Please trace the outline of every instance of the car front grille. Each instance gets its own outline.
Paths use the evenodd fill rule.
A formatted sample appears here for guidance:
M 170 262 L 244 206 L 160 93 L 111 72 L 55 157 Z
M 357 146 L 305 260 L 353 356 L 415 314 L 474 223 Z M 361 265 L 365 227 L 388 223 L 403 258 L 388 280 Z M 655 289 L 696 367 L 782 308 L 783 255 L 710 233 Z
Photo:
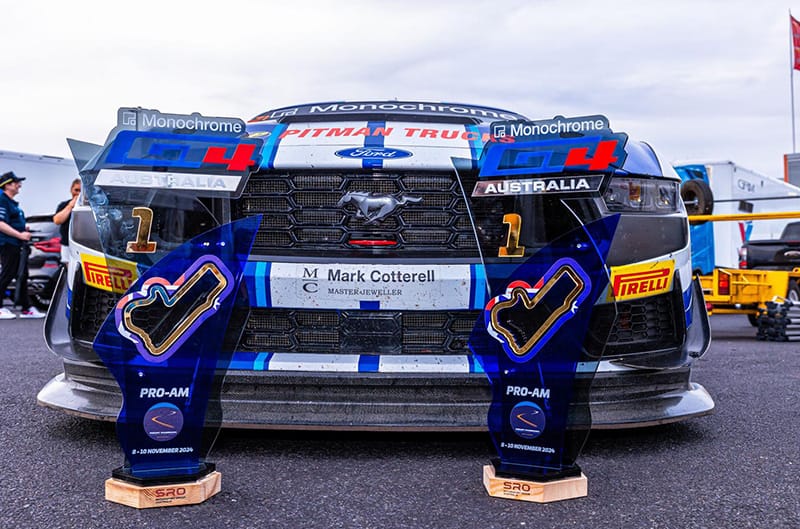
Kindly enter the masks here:
M 72 334 L 75 339 L 87 342 L 93 342 L 99 330 L 107 317 L 111 312 L 119 299 L 120 295 L 84 285 L 82 275 L 78 272 L 75 280 L 74 295 L 72 299 L 72 312 L 81 316 L 71 318 Z
M 355 311 L 284 309 L 252 309 L 238 348 L 243 351 L 354 354 L 470 354 L 467 345 L 471 333 L 482 312 L 481 310 L 438 312 L 414 311 Z M 676 325 L 675 294 L 664 294 L 658 296 L 619 303 L 616 313 L 611 305 L 599 305 L 593 310 L 586 346 L 591 354 L 603 353 L 607 358 L 678 348 L 682 341 L 682 328 Z M 607 336 L 607 346 L 601 346 Z
M 393 355 L 408 354 L 470 354 L 467 345 L 472 330 L 482 311 L 352 311 L 253 308 L 248 316 L 236 350 L 281 353 L 381 354 Z M 668 293 L 648 298 L 618 303 L 617 313 L 610 304 L 597 306 L 593 311 L 586 346 L 591 355 L 602 353 L 606 359 L 680 347 L 683 337 L 683 326 L 676 325 L 678 311 L 675 304 L 676 293 Z M 82 317 L 73 321 L 73 337 L 91 342 L 116 303 L 119 295 L 89 287 L 78 288 L 73 303 Z M 607 336 L 607 346 L 601 346 Z
M 318 353 L 346 354 L 466 354 L 467 342 L 481 311 L 356 311 L 281 309 L 253 309 L 248 320 L 238 350 L 250 351 Z
M 240 199 L 233 206 L 234 219 L 258 214 L 263 215 L 253 248 L 253 254 L 277 256 L 301 253 L 307 256 L 325 256 L 351 254 L 354 248 L 362 248 L 357 241 L 384 241 L 380 247 L 370 246 L 370 251 L 388 253 L 401 251 L 404 256 L 413 256 L 415 252 L 430 257 L 474 257 L 479 252 L 465 202 L 455 173 L 407 173 L 365 172 L 299 173 L 259 174 L 251 176 Z M 338 205 L 349 193 L 385 198 L 390 203 L 385 213 L 375 206 L 364 214 L 355 198 Z M 502 233 L 503 225 L 499 223 L 498 230 Z
M 683 316 L 680 300 L 680 288 L 673 292 L 645 298 L 617 303 L 616 316 L 612 305 L 602 305 L 595 308 L 590 326 L 590 335 L 587 341 L 587 349 L 595 356 L 601 352 L 605 358 L 617 357 L 654 351 L 679 348 L 682 343 L 686 326 L 677 324 Z M 604 351 L 601 344 L 606 343 Z

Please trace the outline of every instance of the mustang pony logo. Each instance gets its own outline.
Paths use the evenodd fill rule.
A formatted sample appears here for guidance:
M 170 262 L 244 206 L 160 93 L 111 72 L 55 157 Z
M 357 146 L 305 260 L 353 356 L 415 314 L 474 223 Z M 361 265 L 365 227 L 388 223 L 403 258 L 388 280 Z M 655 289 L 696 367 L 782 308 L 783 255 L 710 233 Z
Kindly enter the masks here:
M 591 289 L 591 280 L 573 259 L 566 258 L 557 260 L 533 288 L 525 281 L 515 281 L 509 284 L 505 293 L 490 300 L 485 309 L 485 318 L 489 334 L 503 345 L 504 349 L 511 360 L 522 363 L 534 357 L 560 327 L 577 313 L 580 305 L 588 296 Z
M 135 344 L 138 351 L 147 361 L 160 363 L 172 356 L 200 325 L 204 321 L 216 313 L 220 304 L 233 290 L 233 278 L 231 273 L 219 259 L 211 255 L 199 257 L 173 284 L 161 277 L 150 278 L 143 283 L 140 290 L 124 296 L 117 304 L 115 312 L 115 321 L 120 334 Z
M 408 203 L 418 203 L 424 200 L 420 197 L 401 196 L 399 199 L 390 195 L 381 195 L 364 192 L 353 191 L 345 194 L 338 202 L 336 207 L 341 207 L 352 202 L 357 208 L 356 218 L 362 218 L 366 219 L 365 225 L 377 222 L 384 218 L 399 208 L 404 206 Z

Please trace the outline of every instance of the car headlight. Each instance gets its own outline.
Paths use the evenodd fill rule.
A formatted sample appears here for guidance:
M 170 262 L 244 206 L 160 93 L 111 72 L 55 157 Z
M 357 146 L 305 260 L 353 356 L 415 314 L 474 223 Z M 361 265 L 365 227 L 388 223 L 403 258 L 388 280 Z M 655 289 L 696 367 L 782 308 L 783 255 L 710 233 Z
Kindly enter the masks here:
M 626 177 L 613 177 L 604 196 L 605 203 L 610 212 L 632 212 L 659 213 L 663 214 L 674 213 L 680 210 L 679 196 L 679 183 L 674 181 L 654 179 Z

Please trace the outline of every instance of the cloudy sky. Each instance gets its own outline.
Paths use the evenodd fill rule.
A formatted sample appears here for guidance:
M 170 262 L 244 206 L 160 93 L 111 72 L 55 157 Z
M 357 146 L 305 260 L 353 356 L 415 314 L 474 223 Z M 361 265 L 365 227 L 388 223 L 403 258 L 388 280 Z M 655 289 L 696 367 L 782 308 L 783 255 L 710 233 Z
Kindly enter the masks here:
M 0 150 L 69 157 L 66 136 L 101 144 L 115 123 L 118 106 L 139 106 L 170 112 L 249 118 L 265 110 L 305 102 L 389 98 L 474 103 L 510 109 L 536 119 L 562 115 L 606 114 L 614 128 L 651 143 L 669 160 L 730 160 L 764 174 L 782 178 L 783 154 L 792 151 L 789 9 L 800 19 L 800 5 L 777 0 L 680 0 L 643 2 L 634 0 L 513 0 L 297 1 L 292 3 L 272 1 L 142 0 L 123 2 L 76 0 L 65 2 L 0 0 Z

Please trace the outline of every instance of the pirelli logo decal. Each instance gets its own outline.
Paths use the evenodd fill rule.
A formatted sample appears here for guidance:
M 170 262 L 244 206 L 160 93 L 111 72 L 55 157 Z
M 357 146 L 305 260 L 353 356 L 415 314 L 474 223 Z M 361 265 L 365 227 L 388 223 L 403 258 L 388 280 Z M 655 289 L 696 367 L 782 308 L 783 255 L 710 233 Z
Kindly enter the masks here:
M 84 283 L 99 289 L 106 291 L 118 293 L 125 293 L 128 289 L 138 277 L 138 271 L 135 263 L 127 261 L 80 253 L 82 265 Z
M 616 267 L 612 267 L 610 289 L 607 301 L 623 301 L 646 297 L 664 293 L 671 291 L 675 265 L 673 260 Z

